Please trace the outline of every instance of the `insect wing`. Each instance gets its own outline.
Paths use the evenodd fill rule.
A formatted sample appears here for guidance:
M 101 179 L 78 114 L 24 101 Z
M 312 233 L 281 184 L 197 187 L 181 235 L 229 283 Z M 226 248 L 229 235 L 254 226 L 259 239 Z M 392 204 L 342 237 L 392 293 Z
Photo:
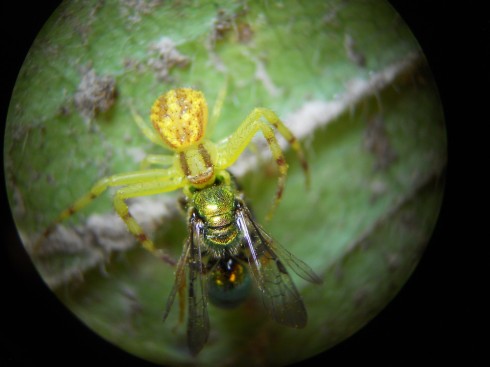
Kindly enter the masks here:
M 266 233 L 258 224 L 254 222 L 253 224 L 256 230 L 260 233 L 260 237 L 264 239 L 269 249 L 273 251 L 277 257 L 281 259 L 281 261 L 285 262 L 288 267 L 292 270 L 299 276 L 304 279 L 312 283 L 317 284 L 322 284 L 323 280 L 304 262 L 295 256 L 287 250 L 281 245 L 277 242 L 273 240 L 271 236 Z
M 202 226 L 200 222 L 192 221 L 189 226 L 190 235 L 184 246 L 182 254 L 177 265 L 174 285 L 168 298 L 166 308 L 163 318 L 164 322 L 169 314 L 177 293 L 182 297 L 186 287 L 186 272 L 188 280 L 188 312 L 187 335 L 188 345 L 190 350 L 193 355 L 197 355 L 204 346 L 207 341 L 209 334 L 209 319 L 207 311 L 207 293 L 202 273 L 202 260 L 200 244 L 202 240 Z M 183 320 L 183 303 L 181 303 L 181 312 L 180 319 Z
M 189 302 L 188 317 L 187 334 L 189 349 L 193 355 L 197 355 L 204 346 L 208 339 L 209 333 L 209 318 L 207 308 L 207 289 L 205 288 L 207 284 L 204 273 L 204 266 L 202 260 L 201 245 L 203 238 L 202 230 L 203 224 L 199 221 L 193 221 L 192 226 L 192 232 L 189 239 L 188 277 L 189 281 L 188 290 L 188 298 Z
M 183 247 L 183 250 L 176 267 L 174 284 L 170 293 L 168 297 L 166 306 L 165 311 L 163 317 L 163 321 L 166 320 L 170 312 L 175 299 L 177 291 L 181 300 L 180 305 L 180 311 L 179 320 L 182 321 L 183 320 L 185 303 L 183 299 L 185 289 L 186 285 L 186 269 L 190 252 L 190 238 L 188 238 Z
M 305 326 L 307 322 L 307 313 L 302 299 L 284 265 L 281 260 L 275 253 L 270 245 L 271 238 L 264 233 L 252 219 L 250 213 L 245 209 L 237 211 L 237 223 L 243 234 L 246 245 L 248 247 L 247 256 L 253 278 L 260 291 L 265 308 L 271 317 L 278 322 L 284 325 L 297 328 L 301 328 Z

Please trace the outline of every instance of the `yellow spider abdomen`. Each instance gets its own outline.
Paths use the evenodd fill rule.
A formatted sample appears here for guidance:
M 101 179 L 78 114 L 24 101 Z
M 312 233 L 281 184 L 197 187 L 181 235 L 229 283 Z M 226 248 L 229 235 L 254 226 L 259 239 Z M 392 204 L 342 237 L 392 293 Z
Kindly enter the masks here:
M 208 118 L 208 107 L 204 96 L 202 92 L 188 88 L 178 88 L 180 89 L 171 90 L 158 98 L 154 103 L 151 110 L 151 122 L 165 144 L 174 151 L 181 151 L 201 141 L 204 136 Z

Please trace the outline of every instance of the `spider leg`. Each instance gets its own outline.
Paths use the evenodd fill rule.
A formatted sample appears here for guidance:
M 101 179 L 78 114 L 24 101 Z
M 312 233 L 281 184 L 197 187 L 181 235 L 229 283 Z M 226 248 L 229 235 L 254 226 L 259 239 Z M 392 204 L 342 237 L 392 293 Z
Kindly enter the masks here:
M 309 168 L 303 151 L 299 143 L 292 133 L 284 124 L 274 112 L 265 108 L 256 108 L 249 114 L 239 127 L 235 133 L 219 144 L 217 146 L 217 160 L 215 164 L 215 169 L 225 169 L 233 164 L 249 144 L 253 136 L 260 130 L 267 142 L 278 167 L 279 173 L 278 181 L 275 199 L 272 207 L 269 212 L 267 217 L 270 218 L 281 199 L 285 184 L 288 168 L 284 155 L 275 135 L 274 128 L 285 138 L 295 151 L 299 159 L 304 172 L 307 186 L 309 185 Z
M 143 196 L 148 196 L 176 190 L 182 187 L 183 179 L 177 178 L 170 181 L 153 180 L 147 182 L 134 184 L 123 187 L 117 190 L 114 196 L 114 207 L 117 213 L 125 223 L 129 231 L 140 243 L 144 248 L 158 257 L 162 257 L 156 254 L 157 249 L 155 247 L 153 242 L 145 233 L 141 227 L 133 217 L 129 211 L 128 207 L 125 201 L 126 199 Z
M 147 170 L 151 165 L 155 165 L 160 167 L 168 167 L 174 164 L 175 157 L 170 155 L 160 155 L 148 154 L 150 155 L 146 155 L 140 163 L 140 169 L 143 170 Z
M 131 232 L 139 239 L 138 235 L 141 235 L 142 230 L 137 231 L 139 225 L 134 226 L 131 220 L 126 221 L 123 215 L 124 211 L 119 203 L 119 196 L 125 198 L 124 193 L 135 192 L 140 193 L 125 197 L 142 196 L 172 191 L 184 186 L 184 183 L 179 174 L 173 169 L 152 169 L 154 170 L 137 171 L 109 176 L 98 181 L 89 192 L 77 200 L 60 214 L 45 230 L 35 243 L 33 248 L 34 252 L 38 251 L 44 239 L 48 238 L 59 223 L 71 216 L 85 207 L 102 194 L 108 187 L 121 186 L 127 187 L 119 189 L 115 196 L 114 203 L 116 207 L 116 201 L 120 211 L 117 212 L 125 222 Z M 146 241 L 144 248 L 152 249 L 152 245 Z
M 229 80 L 228 76 L 224 84 L 218 93 L 218 95 L 214 104 L 210 115 L 210 119 L 208 123 L 208 131 L 212 131 L 213 130 L 218 119 L 221 113 L 222 108 L 224 101 L 226 97 L 228 86 L 228 78 Z
M 157 145 L 159 145 L 167 149 L 169 148 L 165 145 L 165 144 L 160 136 L 154 129 L 150 127 L 136 111 L 131 103 L 129 105 L 133 119 L 144 135 L 152 142 Z

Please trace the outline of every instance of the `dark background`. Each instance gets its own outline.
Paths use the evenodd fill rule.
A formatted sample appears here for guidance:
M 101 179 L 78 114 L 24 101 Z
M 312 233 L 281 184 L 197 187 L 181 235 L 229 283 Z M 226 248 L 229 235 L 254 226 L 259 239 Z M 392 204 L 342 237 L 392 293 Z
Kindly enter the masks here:
M 479 282 L 477 259 L 482 257 L 481 250 L 485 237 L 477 238 L 478 233 L 484 234 L 485 228 L 480 223 L 485 215 L 469 207 L 474 204 L 485 206 L 480 202 L 484 188 L 485 165 L 476 162 L 485 157 L 483 150 L 486 145 L 475 140 L 474 136 L 486 136 L 490 119 L 482 112 L 488 97 L 490 54 L 490 20 L 479 1 L 439 2 L 439 7 L 426 0 L 391 0 L 392 4 L 412 30 L 424 50 L 438 86 L 445 111 L 449 143 L 449 158 L 445 198 L 438 223 L 426 252 L 410 280 L 383 312 L 355 335 L 329 351 L 307 362 L 313 364 L 348 365 L 356 363 L 398 366 L 404 362 L 429 363 L 458 362 L 471 366 L 482 353 L 480 331 L 487 334 L 476 305 L 481 302 L 485 288 L 472 287 Z M 149 366 L 151 365 L 125 353 L 103 340 L 88 329 L 65 308 L 46 287 L 33 268 L 19 241 L 9 210 L 2 177 L 0 201 L 1 216 L 0 272 L 0 366 L 39 366 L 46 363 L 52 366 L 92 364 L 126 366 Z M 37 33 L 60 1 L 2 1 L 0 13 L 2 55 L 0 59 L 1 71 L 1 90 L 0 121 L 4 124 L 11 91 L 25 56 Z M 3 127 L 1 139 L 3 145 Z

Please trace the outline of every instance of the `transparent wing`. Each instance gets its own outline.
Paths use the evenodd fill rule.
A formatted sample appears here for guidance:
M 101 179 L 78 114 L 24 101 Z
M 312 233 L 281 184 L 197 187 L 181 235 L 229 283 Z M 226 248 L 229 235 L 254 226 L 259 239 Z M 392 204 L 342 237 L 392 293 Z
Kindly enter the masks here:
M 177 269 L 175 275 L 175 282 L 168 299 L 163 319 L 165 321 L 170 311 L 177 293 L 183 298 L 186 285 L 186 272 L 188 280 L 188 312 L 187 333 L 188 345 L 190 350 L 193 355 L 197 355 L 204 346 L 207 341 L 209 334 L 209 319 L 207 311 L 207 292 L 205 288 L 206 282 L 204 278 L 201 251 L 202 231 L 202 225 L 200 222 L 192 221 L 189 226 L 190 235 L 184 246 L 182 254 L 177 265 Z M 183 319 L 184 302 L 181 302 L 180 313 L 180 319 Z
M 292 270 L 299 276 L 304 279 L 310 282 L 317 284 L 322 284 L 323 280 L 304 262 L 295 256 L 286 249 L 280 244 L 272 239 L 270 235 L 265 232 L 261 226 L 254 222 L 252 222 L 255 228 L 260 234 L 260 235 L 265 241 L 270 249 Z M 250 219 L 251 221 L 254 219 Z
M 209 318 L 207 308 L 207 291 L 206 286 L 207 284 L 204 273 L 204 266 L 202 260 L 201 245 L 203 236 L 202 233 L 202 223 L 199 221 L 193 221 L 192 227 L 192 232 L 190 236 L 188 264 L 188 276 L 189 280 L 188 293 L 189 306 L 188 313 L 187 335 L 189 348 L 193 355 L 197 355 L 204 346 L 208 339 L 209 333 Z
M 163 321 L 166 320 L 170 312 L 175 299 L 176 295 L 178 291 L 181 299 L 180 310 L 180 314 L 179 318 L 181 322 L 183 319 L 183 306 L 184 308 L 183 291 L 185 290 L 186 282 L 186 273 L 185 271 L 188 260 L 190 247 L 190 238 L 184 243 L 183 251 L 177 265 L 174 284 L 167 300 L 167 303 L 163 317 Z
M 307 324 L 307 313 L 302 299 L 281 259 L 275 252 L 277 248 L 286 262 L 299 275 L 313 282 L 321 281 L 306 264 L 278 245 L 273 242 L 272 238 L 263 231 L 254 221 L 248 209 L 245 207 L 237 210 L 237 223 L 241 230 L 248 248 L 247 257 L 254 280 L 261 293 L 262 299 L 265 307 L 270 316 L 279 323 L 290 327 L 301 328 Z

